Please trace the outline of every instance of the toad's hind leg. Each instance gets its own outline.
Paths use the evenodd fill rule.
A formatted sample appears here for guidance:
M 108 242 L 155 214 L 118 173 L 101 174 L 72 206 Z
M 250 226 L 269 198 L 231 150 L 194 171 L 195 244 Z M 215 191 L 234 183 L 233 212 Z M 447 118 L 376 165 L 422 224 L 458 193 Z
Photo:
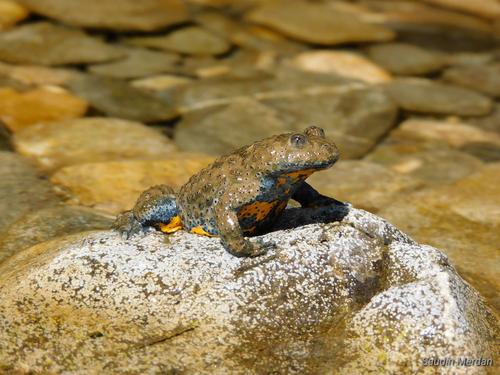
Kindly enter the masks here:
M 181 225 L 178 213 L 174 191 L 171 187 L 164 185 L 158 185 L 150 188 L 142 193 L 138 199 L 133 209 L 118 216 L 112 227 L 117 230 L 128 238 L 132 235 L 139 232 L 146 227 L 158 227 L 163 231 L 169 233 L 173 232 L 181 228 Z

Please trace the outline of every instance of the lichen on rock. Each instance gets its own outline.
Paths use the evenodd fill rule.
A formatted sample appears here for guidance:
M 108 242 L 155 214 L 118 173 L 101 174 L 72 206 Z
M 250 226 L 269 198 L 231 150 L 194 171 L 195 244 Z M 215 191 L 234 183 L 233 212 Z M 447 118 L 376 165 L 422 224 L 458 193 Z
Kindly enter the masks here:
M 129 374 L 155 373 L 240 374 L 285 373 L 360 373 L 386 367 L 398 373 L 422 370 L 422 358 L 435 355 L 491 357 L 496 322 L 476 292 L 459 277 L 443 253 L 429 246 L 420 245 L 385 221 L 362 210 L 325 207 L 317 209 L 288 209 L 273 232 L 263 236 L 263 240 L 276 242 L 276 248 L 257 258 L 237 258 L 226 252 L 217 239 L 198 236 L 181 231 L 169 236 L 150 231 L 126 241 L 112 231 L 96 231 L 72 235 L 36 245 L 10 258 L 0 268 L 0 362 L 4 371 L 88 373 Z

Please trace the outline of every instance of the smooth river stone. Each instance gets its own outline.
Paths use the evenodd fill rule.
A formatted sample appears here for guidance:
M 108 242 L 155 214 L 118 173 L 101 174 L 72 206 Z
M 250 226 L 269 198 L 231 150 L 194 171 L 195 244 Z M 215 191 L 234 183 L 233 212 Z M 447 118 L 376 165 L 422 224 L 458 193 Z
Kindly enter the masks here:
M 281 1 L 264 2 L 248 13 L 246 17 L 250 21 L 267 26 L 295 39 L 305 42 L 323 45 L 333 45 L 345 43 L 380 41 L 387 41 L 393 39 L 395 35 L 389 28 L 362 21 L 352 14 L 340 12 L 325 4 L 304 2 L 293 0 Z
M 178 116 L 177 111 L 170 105 L 165 100 L 161 100 L 146 91 L 134 87 L 125 81 L 117 79 L 92 75 L 87 75 L 68 83 L 69 88 L 77 95 L 86 99 L 92 107 L 110 116 L 131 120 L 143 122 L 155 122 L 173 119 Z
M 50 65 L 79 64 L 103 62 L 119 58 L 125 55 L 119 48 L 105 43 L 99 39 L 88 35 L 79 30 L 63 26 L 59 26 L 46 22 L 37 22 L 23 25 L 4 32 L 0 33 L 0 60 L 11 63 L 18 64 Z
M 5 30 L 11 27 L 28 16 L 29 12 L 26 8 L 14 1 L 8 0 L 0 0 L 0 31 Z
M 176 55 L 139 48 L 124 48 L 123 51 L 127 54 L 124 59 L 102 64 L 92 65 L 87 69 L 92 73 L 108 77 L 125 79 L 136 78 L 162 73 L 176 71 L 175 64 L 179 61 L 179 57 Z
M 453 182 L 475 172 L 482 167 L 483 163 L 480 159 L 469 154 L 449 147 L 441 143 L 415 141 L 405 137 L 401 134 L 393 135 L 393 131 L 390 136 L 365 158 L 365 160 L 381 164 L 395 172 L 416 178 L 428 185 L 433 185 Z
M 391 75 L 386 71 L 359 54 L 350 52 L 325 50 L 316 50 L 314 51 L 307 51 L 299 54 L 294 57 L 291 62 L 297 68 L 318 73 L 332 73 L 363 81 L 369 83 L 377 83 L 391 81 Z
M 430 141 L 435 141 L 445 143 L 450 146 L 458 148 L 472 142 L 484 142 L 500 146 L 500 135 L 494 132 L 483 130 L 477 127 L 464 123 L 451 122 L 415 118 L 404 121 L 390 136 L 413 138 Z
M 149 36 L 126 39 L 126 42 L 134 45 L 170 51 L 191 55 L 217 55 L 227 52 L 231 45 L 223 38 L 203 28 L 195 26 L 190 26 L 172 32 L 166 35 L 158 36 Z
M 52 86 L 38 88 L 24 93 L 8 88 L 0 88 L 0 119 L 13 133 L 31 125 L 41 122 L 54 121 L 58 121 L 80 117 L 84 115 L 88 107 L 87 102 L 58 87 Z
M 392 73 L 398 75 L 422 75 L 434 72 L 443 68 L 447 62 L 444 54 L 424 49 L 414 45 L 403 43 L 389 43 L 370 46 L 367 51 L 369 58 L 382 67 Z
M 9 257 L 33 245 L 64 235 L 92 230 L 103 229 L 109 229 L 113 220 L 112 216 L 105 216 L 86 208 L 74 207 L 63 205 L 57 205 L 52 207 L 38 209 L 25 215 L 10 225 L 2 234 L 0 238 L 0 264 Z
M 375 213 L 393 200 L 395 196 L 408 193 L 422 186 L 422 182 L 412 177 L 399 174 L 381 165 L 372 162 L 361 160 L 341 160 L 328 170 L 316 173 L 307 179 L 307 182 L 324 195 L 330 196 L 342 201 L 348 201 L 355 206 Z
M 450 68 L 445 71 L 442 78 L 447 81 L 457 85 L 466 87 L 494 97 L 500 97 L 500 63 L 488 65 L 468 65 Z
M 0 76 L 8 77 L 8 78 L 27 86 L 62 85 L 75 78 L 81 73 L 79 71 L 67 69 L 47 67 L 35 65 L 16 65 L 1 63 L 0 61 Z
M 130 84 L 134 87 L 152 92 L 162 91 L 166 90 L 193 82 L 193 79 L 181 76 L 165 74 L 160 75 L 147 77 L 131 81 Z
M 62 187 L 68 194 L 68 203 L 90 206 L 109 213 L 115 214 L 132 208 L 140 194 L 145 190 L 154 185 L 165 184 L 170 186 L 177 190 L 194 174 L 213 161 L 213 157 L 200 154 L 180 153 L 169 153 L 161 156 L 163 160 L 140 160 L 118 161 L 82 164 L 65 167 L 57 171 L 50 179 L 52 183 Z
M 400 78 L 384 85 L 386 91 L 389 95 L 402 109 L 413 112 L 436 114 L 466 116 L 480 116 L 489 114 L 493 107 L 493 102 L 487 97 L 474 91 L 460 87 L 434 82 L 430 80 L 419 78 Z
M 462 12 L 468 13 L 482 17 L 491 19 L 496 20 L 500 19 L 500 3 L 496 0 L 423 0 L 423 1 L 439 6 L 445 7 L 456 10 Z
M 170 140 L 155 130 L 136 122 L 110 118 L 88 118 L 69 120 L 60 122 L 40 123 L 20 131 L 14 135 L 13 142 L 17 152 L 32 159 L 44 170 L 53 171 L 64 166 L 83 163 L 127 159 L 141 159 L 162 158 L 166 153 L 173 152 L 176 148 Z
M 101 0 L 97 1 L 79 0 L 17 0 L 33 11 L 48 17 L 56 19 L 64 23 L 77 26 L 102 29 L 150 31 L 159 29 L 188 20 L 188 14 L 182 1 L 178 0 Z
M 453 183 L 429 188 L 399 197 L 378 213 L 383 217 L 404 230 L 415 240 L 443 248 L 460 273 L 467 281 L 481 292 L 498 311 L 500 307 L 498 270 L 500 266 L 500 259 L 498 245 L 500 241 L 500 162 L 486 165 L 476 173 L 470 175 Z
M 48 183 L 45 179 L 40 178 L 34 167 L 23 158 L 12 152 L 8 152 L 0 151 L 0 234 L 10 225 L 28 212 L 46 207 L 55 205 L 59 203 L 60 199 L 56 194 L 52 185 Z

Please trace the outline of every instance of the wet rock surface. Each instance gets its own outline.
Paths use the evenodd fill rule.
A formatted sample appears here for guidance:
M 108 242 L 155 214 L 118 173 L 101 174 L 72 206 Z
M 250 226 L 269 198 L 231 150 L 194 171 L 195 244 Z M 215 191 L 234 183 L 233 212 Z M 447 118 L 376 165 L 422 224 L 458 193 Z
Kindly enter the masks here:
M 366 212 L 351 209 L 340 223 L 312 225 L 269 234 L 277 244 L 276 249 L 256 260 L 231 257 L 214 239 L 179 232 L 167 239 L 161 233 L 152 233 L 125 242 L 115 233 L 103 231 L 69 236 L 37 245 L 13 257 L 1 266 L 0 289 L 4 297 L 0 303 L 0 337 L 10 350 L 0 352 L 4 369 L 14 371 L 21 367 L 33 371 L 104 370 L 108 373 L 158 371 L 258 373 L 265 371 L 308 373 L 324 367 L 326 358 L 337 364 L 337 373 L 351 373 L 386 365 L 400 372 L 410 363 L 414 371 L 422 369 L 422 358 L 445 350 L 454 356 L 491 354 L 495 320 L 476 292 L 458 276 L 443 254 L 430 246 L 419 245 L 390 225 Z M 424 347 L 417 344 L 422 333 L 433 330 Z M 385 356 L 396 348 L 404 354 L 404 359 Z M 39 342 L 37 350 L 29 349 L 28 340 Z M 287 223 L 301 214 L 291 211 Z M 402 318 L 393 321 L 388 311 Z M 26 258 L 31 258 L 30 265 L 25 265 Z

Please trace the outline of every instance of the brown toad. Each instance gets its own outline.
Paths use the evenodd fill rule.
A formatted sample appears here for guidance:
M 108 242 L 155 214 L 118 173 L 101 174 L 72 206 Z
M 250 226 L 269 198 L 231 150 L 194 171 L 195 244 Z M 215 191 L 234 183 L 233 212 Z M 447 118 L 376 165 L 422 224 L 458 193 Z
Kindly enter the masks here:
M 270 229 L 291 198 L 305 207 L 332 204 L 344 204 L 334 199 L 321 195 L 304 180 L 313 173 L 330 167 L 339 159 L 339 152 L 335 144 L 327 140 L 321 128 L 310 126 L 302 133 L 289 133 L 273 136 L 244 147 L 219 158 L 212 164 L 191 177 L 175 196 L 171 188 L 165 185 L 154 186 L 142 193 L 133 209 L 120 215 L 113 226 L 127 237 L 147 227 L 153 226 L 167 233 L 183 228 L 193 233 L 220 237 L 223 245 L 231 253 L 237 256 L 256 256 L 264 253 L 271 244 L 250 242 L 244 235 L 253 235 L 262 233 Z

